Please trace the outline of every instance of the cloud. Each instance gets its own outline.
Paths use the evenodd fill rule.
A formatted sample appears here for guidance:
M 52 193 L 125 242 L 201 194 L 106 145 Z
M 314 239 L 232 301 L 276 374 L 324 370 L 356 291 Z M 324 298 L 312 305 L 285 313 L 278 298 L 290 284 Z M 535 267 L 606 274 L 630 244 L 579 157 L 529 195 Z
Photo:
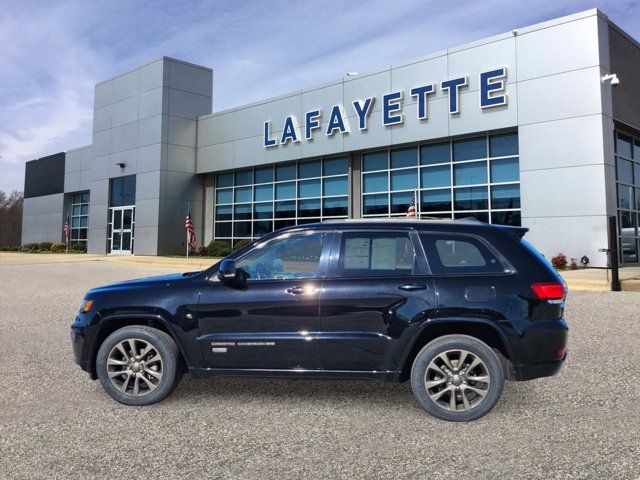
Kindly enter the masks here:
M 465 1 L 447 4 L 432 1 L 378 0 L 363 2 L 285 0 L 240 2 L 229 0 L 202 1 L 189 3 L 164 1 L 145 3 L 119 0 L 112 2 L 65 1 L 48 3 L 25 1 L 3 6 L 3 14 L 0 18 L 0 92 L 0 190 L 22 189 L 24 164 L 27 160 L 91 143 L 93 88 L 96 83 L 166 54 L 214 68 L 214 110 L 224 109 L 326 82 L 342 76 L 348 71 L 367 72 L 425 55 L 442 49 L 596 6 L 637 39 L 640 34 L 640 5 L 634 0 L 623 1 L 541 0 L 536 2 L 507 0 Z

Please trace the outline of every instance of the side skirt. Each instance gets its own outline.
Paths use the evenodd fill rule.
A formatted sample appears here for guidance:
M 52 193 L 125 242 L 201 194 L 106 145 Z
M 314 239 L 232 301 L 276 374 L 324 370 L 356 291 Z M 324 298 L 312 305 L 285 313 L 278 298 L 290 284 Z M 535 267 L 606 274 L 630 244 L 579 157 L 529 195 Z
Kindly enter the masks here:
M 233 369 L 211 368 L 190 368 L 189 373 L 195 378 L 226 377 L 251 377 L 274 378 L 297 379 L 350 379 L 373 380 L 379 381 L 385 383 L 398 383 L 400 380 L 400 372 L 396 371 L 359 371 L 337 370 L 325 370 L 319 369 L 315 370 L 297 369 Z

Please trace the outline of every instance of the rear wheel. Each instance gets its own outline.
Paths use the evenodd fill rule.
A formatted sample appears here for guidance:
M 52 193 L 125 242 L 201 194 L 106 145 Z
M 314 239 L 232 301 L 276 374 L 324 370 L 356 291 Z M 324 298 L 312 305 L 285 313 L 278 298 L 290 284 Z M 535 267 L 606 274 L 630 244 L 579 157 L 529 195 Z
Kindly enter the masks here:
M 111 334 L 101 345 L 96 360 L 97 373 L 103 387 L 115 400 L 127 405 L 148 405 L 162 400 L 168 396 L 178 384 L 182 374 L 177 345 L 169 335 L 154 328 L 143 326 L 128 326 L 120 329 Z
M 504 375 L 500 361 L 494 351 L 482 341 L 466 335 L 447 335 L 434 340 L 425 346 L 415 358 L 411 374 L 411 383 L 415 397 L 426 411 L 437 418 L 449 421 L 470 421 L 481 417 L 490 411 L 500 398 L 504 382 Z

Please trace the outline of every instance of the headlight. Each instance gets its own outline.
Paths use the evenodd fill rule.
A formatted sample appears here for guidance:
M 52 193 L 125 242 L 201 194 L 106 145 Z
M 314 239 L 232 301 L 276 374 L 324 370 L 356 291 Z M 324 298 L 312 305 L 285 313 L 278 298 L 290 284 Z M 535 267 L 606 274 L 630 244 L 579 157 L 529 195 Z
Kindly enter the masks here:
M 81 313 L 86 313 L 90 311 L 92 307 L 94 302 L 93 300 L 85 299 L 83 302 L 83 303 L 80 310 Z

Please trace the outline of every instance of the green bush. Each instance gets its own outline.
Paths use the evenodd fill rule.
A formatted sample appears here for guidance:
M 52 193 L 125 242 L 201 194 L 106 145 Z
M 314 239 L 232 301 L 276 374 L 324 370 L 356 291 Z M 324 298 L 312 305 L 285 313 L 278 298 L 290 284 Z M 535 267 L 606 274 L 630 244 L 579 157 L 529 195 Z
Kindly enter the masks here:
M 79 243 L 74 243 L 70 245 L 70 250 L 71 250 L 75 252 L 81 252 L 85 253 L 87 252 L 87 248 L 86 243 L 78 242 Z
M 58 243 L 53 243 L 50 249 L 52 253 L 58 253 L 65 252 L 66 250 L 66 244 L 61 242 L 56 242 Z
M 21 251 L 26 252 L 32 253 L 36 253 L 39 249 L 39 244 L 37 243 L 29 243 L 31 244 L 26 244 L 21 247 Z
M 38 244 L 38 250 L 41 251 L 51 251 L 52 245 L 53 247 L 53 242 L 42 242 Z
M 241 239 L 236 242 L 234 246 L 234 250 L 237 250 L 251 243 L 251 240 L 247 239 Z
M 232 250 L 230 244 L 225 241 L 217 240 L 211 242 L 207 247 L 207 255 L 215 257 L 225 257 L 230 254 Z

